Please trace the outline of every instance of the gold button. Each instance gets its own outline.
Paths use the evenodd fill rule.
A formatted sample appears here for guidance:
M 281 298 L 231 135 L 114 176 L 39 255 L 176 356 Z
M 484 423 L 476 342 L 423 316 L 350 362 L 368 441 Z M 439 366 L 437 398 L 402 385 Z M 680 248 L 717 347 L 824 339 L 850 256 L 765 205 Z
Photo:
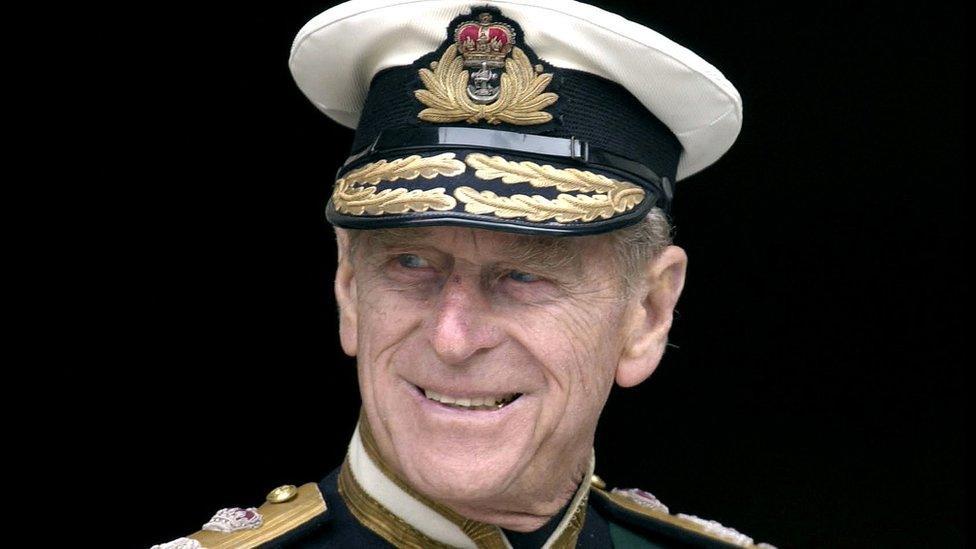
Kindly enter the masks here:
M 606 484 L 600 477 L 596 475 L 591 475 L 591 485 L 597 488 L 602 490 L 606 488 Z
M 284 485 L 274 489 L 267 495 L 266 500 L 270 503 L 276 504 L 287 502 L 295 498 L 298 494 L 298 490 L 296 486 L 292 485 Z

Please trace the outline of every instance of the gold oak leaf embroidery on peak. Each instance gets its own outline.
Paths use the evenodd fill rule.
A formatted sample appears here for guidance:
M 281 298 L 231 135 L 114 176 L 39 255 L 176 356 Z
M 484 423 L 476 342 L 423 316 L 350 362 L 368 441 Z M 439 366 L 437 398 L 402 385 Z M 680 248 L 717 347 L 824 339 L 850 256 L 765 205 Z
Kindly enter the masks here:
M 519 47 L 513 47 L 511 58 L 505 60 L 505 72 L 501 74 L 500 94 L 497 100 L 487 105 L 478 104 L 469 99 L 466 92 L 469 75 L 463 64 L 463 59 L 457 52 L 457 44 L 452 44 L 445 51 L 440 60 L 431 63 L 431 69 L 423 68 L 418 73 L 426 89 L 415 90 L 415 97 L 427 107 L 418 114 L 419 119 L 435 123 L 454 122 L 464 120 L 472 124 L 484 119 L 491 124 L 508 123 L 518 125 L 542 124 L 551 120 L 553 115 L 541 110 L 558 100 L 558 94 L 543 91 L 551 82 L 553 74 L 536 71 L 525 53 Z
M 628 182 L 618 181 L 596 173 L 571 168 L 561 169 L 548 165 L 540 165 L 530 161 L 509 161 L 500 156 L 490 156 L 480 153 L 471 153 L 465 159 L 466 164 L 475 169 L 475 174 L 478 178 L 487 180 L 500 178 L 506 184 L 527 183 L 537 188 L 554 187 L 559 191 L 568 192 L 572 191 L 608 193 L 625 189 L 641 189 L 636 185 Z
M 516 162 L 507 160 L 499 156 L 489 156 L 479 153 L 472 153 L 465 158 L 466 163 L 476 170 L 475 176 L 484 180 L 498 179 L 507 184 L 527 183 L 536 188 L 554 187 L 560 191 L 598 192 L 602 194 L 560 194 L 554 200 L 542 196 L 518 194 L 508 197 L 499 196 L 491 191 L 478 191 L 470 187 L 460 187 L 453 192 L 456 198 L 465 204 L 465 212 L 481 214 L 491 214 L 504 218 L 523 217 L 530 221 L 542 221 L 553 219 L 558 222 L 591 221 L 597 218 L 607 219 L 618 213 L 629 211 L 644 199 L 646 191 L 633 183 L 618 181 L 596 173 L 574 169 L 559 169 L 549 165 L 541 165 L 528 161 Z
M 456 198 L 465 204 L 465 211 L 477 214 L 491 214 L 504 218 L 524 217 L 529 221 L 545 221 L 553 218 L 556 222 L 589 221 L 599 218 L 607 219 L 618 213 L 630 210 L 644 198 L 644 192 L 640 189 L 625 189 L 617 193 L 591 195 L 581 194 L 560 194 L 556 199 L 549 199 L 539 195 L 530 196 L 518 194 L 507 197 L 502 197 L 490 191 L 478 191 L 470 187 L 462 186 L 453 191 Z
M 376 185 L 401 179 L 411 180 L 420 177 L 430 179 L 440 175 L 452 177 L 465 172 L 465 164 L 455 158 L 455 153 L 444 153 L 431 157 L 423 157 L 416 155 L 390 161 L 381 160 L 351 171 L 337 181 L 332 196 L 334 206 L 339 212 L 355 215 L 370 214 L 403 213 L 408 211 L 423 212 L 432 209 L 440 211 L 453 209 L 457 203 L 455 199 L 445 193 L 445 188 L 441 187 L 426 190 L 398 188 L 379 190 Z

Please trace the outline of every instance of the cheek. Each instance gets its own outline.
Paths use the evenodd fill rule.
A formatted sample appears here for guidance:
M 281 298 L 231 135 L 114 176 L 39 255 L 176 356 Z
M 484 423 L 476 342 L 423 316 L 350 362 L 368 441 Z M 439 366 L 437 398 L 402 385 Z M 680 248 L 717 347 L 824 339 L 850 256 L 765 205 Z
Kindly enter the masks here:
M 392 365 L 397 355 L 401 354 L 422 320 L 418 308 L 409 306 L 395 295 L 374 289 L 370 292 L 359 291 L 359 314 L 357 319 L 359 352 L 357 357 L 360 386 L 363 390 L 363 398 L 368 399 L 373 393 L 386 394 L 384 390 L 377 390 L 392 382 Z
M 620 308 L 616 306 L 591 306 L 565 307 L 535 315 L 525 315 L 519 319 L 519 329 L 523 343 L 544 366 L 551 390 L 562 395 L 571 409 L 580 406 L 591 408 L 588 402 L 601 408 L 611 387 L 620 352 Z

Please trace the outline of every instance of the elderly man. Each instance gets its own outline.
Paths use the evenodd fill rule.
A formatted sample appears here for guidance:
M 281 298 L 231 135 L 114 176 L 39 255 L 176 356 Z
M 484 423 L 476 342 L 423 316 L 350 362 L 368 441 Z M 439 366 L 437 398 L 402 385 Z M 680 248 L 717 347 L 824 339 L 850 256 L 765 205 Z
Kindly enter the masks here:
M 223 509 L 196 534 L 159 547 L 351 546 L 360 547 L 750 547 L 752 539 L 712 521 L 675 513 L 642 489 L 610 490 L 594 475 L 594 433 L 613 383 L 630 387 L 648 379 L 663 358 L 674 309 L 685 281 L 686 254 L 671 243 L 668 217 L 674 182 L 705 168 L 729 149 L 741 126 L 741 101 L 734 87 L 710 64 L 653 31 L 595 7 L 566 0 L 471 3 L 454 1 L 354 0 L 326 11 L 301 28 L 291 50 L 290 67 L 299 87 L 319 109 L 338 122 L 357 129 L 351 156 L 339 170 L 325 215 L 336 228 L 339 257 L 335 281 L 342 350 L 357 358 L 362 411 L 344 463 L 321 482 L 277 488 L 260 508 Z

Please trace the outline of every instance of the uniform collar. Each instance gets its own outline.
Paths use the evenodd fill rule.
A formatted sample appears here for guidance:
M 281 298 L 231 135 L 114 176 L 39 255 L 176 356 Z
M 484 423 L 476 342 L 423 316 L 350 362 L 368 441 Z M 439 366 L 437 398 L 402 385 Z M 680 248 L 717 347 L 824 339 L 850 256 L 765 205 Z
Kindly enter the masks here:
M 382 461 L 365 417 L 361 416 L 340 472 L 338 484 L 339 492 L 352 514 L 365 526 L 394 545 L 410 547 L 450 547 L 499 549 L 512 547 L 499 527 L 465 518 L 445 506 L 431 500 L 410 487 Z M 592 452 L 589 469 L 554 532 L 550 535 L 543 548 L 562 548 L 575 547 L 585 516 L 594 460 Z

